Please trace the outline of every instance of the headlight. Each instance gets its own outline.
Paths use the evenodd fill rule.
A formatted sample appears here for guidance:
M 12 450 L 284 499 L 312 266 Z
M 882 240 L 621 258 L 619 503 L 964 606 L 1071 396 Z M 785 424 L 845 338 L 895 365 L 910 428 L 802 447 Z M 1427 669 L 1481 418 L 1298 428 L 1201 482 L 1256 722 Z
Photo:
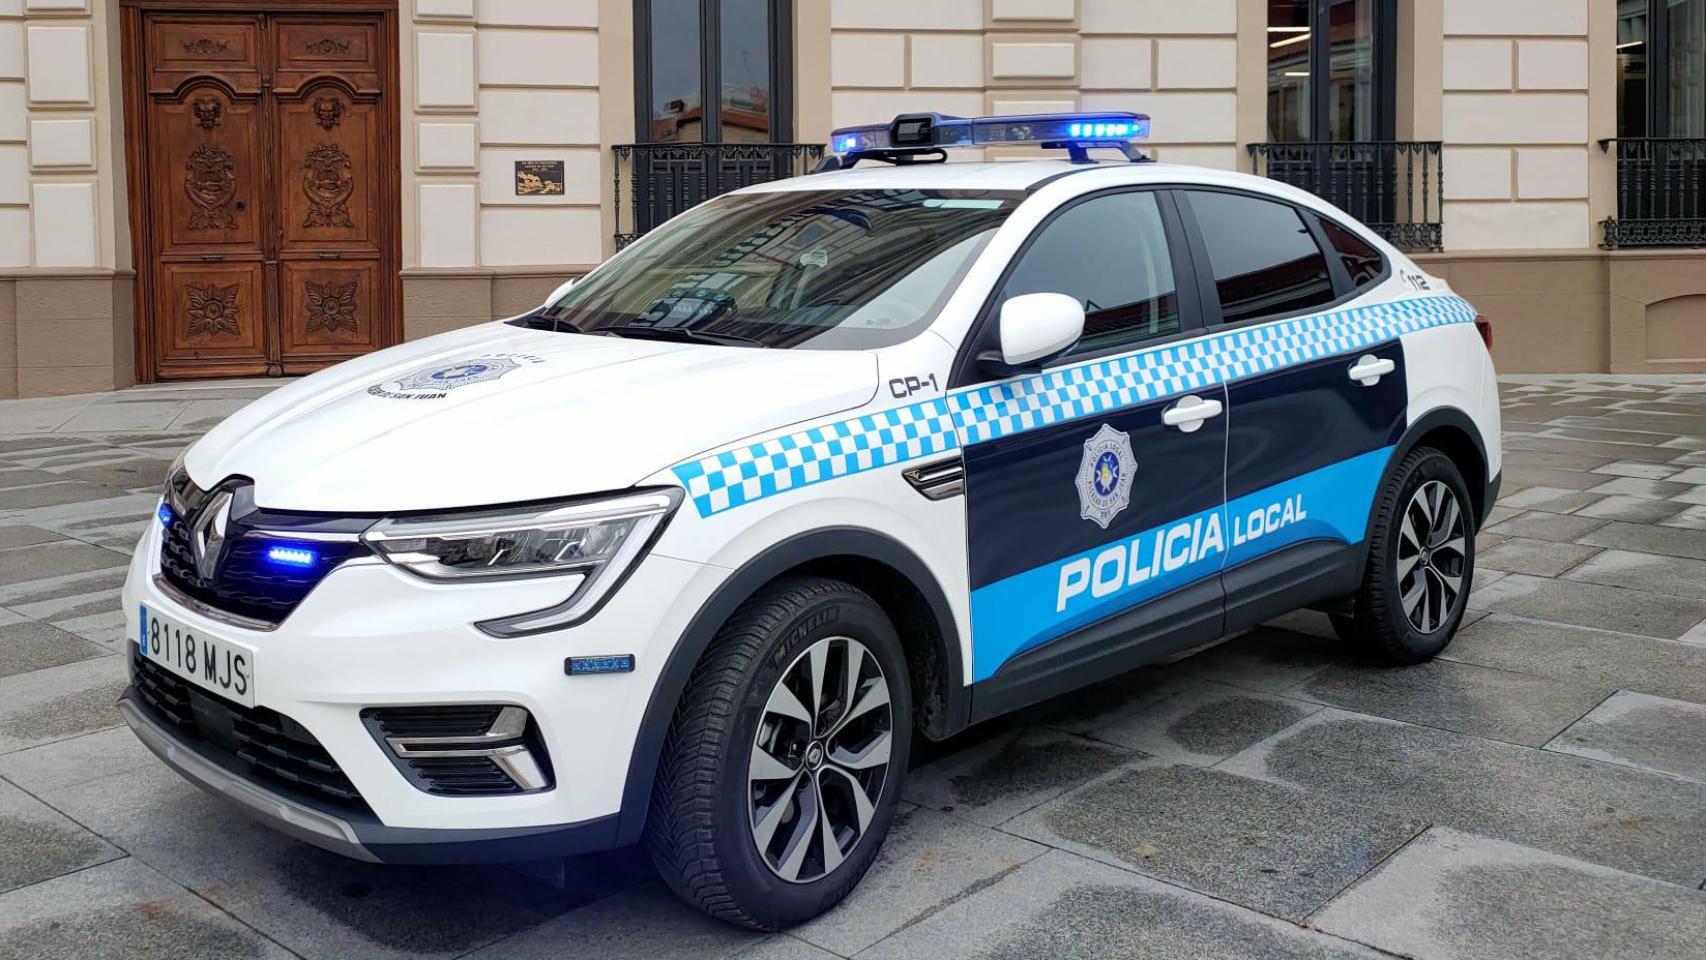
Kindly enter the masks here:
M 649 546 L 684 496 L 678 488 L 660 488 L 603 499 L 517 510 L 483 511 L 386 519 L 368 529 L 362 539 L 383 559 L 415 575 L 434 581 L 466 581 L 563 576 L 570 595 L 563 605 L 479 625 L 489 633 L 511 636 L 567 626 L 591 614 Z

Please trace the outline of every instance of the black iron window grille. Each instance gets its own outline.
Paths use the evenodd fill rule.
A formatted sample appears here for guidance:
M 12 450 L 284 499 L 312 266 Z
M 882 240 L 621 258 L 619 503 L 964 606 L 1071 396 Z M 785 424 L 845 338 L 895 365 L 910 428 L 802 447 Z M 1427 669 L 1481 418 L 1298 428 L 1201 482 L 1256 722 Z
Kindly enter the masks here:
M 1438 251 L 1444 248 L 1441 203 L 1443 188 L 1442 143 L 1435 141 L 1261 143 L 1248 145 L 1254 173 L 1304 189 L 1339 207 L 1401 249 L 1409 251 Z
M 1602 150 L 1610 151 L 1615 146 L 1617 165 L 1617 216 L 1604 221 L 1604 248 L 1669 246 L 1688 247 L 1706 246 L 1706 138 L 1618 138 L 1599 141 Z
M 824 153 L 822 144 L 764 143 L 651 143 L 614 146 L 615 243 L 618 250 L 668 219 L 713 197 L 752 185 L 809 173 Z

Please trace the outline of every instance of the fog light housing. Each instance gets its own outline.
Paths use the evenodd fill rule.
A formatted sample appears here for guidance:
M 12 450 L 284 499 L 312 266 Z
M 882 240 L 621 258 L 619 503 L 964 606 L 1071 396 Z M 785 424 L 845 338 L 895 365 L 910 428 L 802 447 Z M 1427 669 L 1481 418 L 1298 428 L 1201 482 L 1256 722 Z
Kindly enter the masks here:
M 420 707 L 368 708 L 360 714 L 365 725 L 405 778 L 422 791 L 440 796 L 487 796 L 538 793 L 554 786 L 550 761 L 538 726 L 526 709 L 511 705 L 449 705 Z

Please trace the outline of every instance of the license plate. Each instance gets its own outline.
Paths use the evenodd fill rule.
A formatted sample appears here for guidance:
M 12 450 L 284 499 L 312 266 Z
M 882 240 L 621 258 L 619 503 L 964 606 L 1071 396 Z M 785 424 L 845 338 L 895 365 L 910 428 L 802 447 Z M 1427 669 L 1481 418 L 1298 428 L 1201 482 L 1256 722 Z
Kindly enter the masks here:
M 136 641 L 143 656 L 177 676 L 205 690 L 248 707 L 254 707 L 254 651 L 246 646 L 196 631 L 143 604 L 140 609 L 140 625 Z

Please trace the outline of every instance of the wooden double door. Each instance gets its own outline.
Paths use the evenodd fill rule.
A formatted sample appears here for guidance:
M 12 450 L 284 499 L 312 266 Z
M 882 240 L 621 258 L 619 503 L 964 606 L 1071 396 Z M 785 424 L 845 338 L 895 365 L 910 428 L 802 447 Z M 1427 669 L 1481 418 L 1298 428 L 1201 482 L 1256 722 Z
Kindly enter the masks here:
M 147 86 L 129 98 L 142 114 L 131 156 L 138 197 L 139 372 L 143 379 L 301 374 L 399 341 L 397 258 L 399 170 L 394 86 L 395 44 L 391 17 L 381 11 L 191 13 L 133 10 L 131 53 L 143 66 L 126 74 Z

